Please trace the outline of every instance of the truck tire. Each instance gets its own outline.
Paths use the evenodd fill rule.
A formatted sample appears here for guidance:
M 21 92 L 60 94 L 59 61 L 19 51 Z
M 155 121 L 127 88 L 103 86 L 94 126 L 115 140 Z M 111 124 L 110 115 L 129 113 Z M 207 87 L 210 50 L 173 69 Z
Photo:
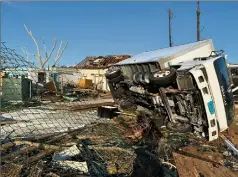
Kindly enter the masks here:
M 113 79 L 121 75 L 121 70 L 119 69 L 117 69 L 112 71 L 108 71 L 105 73 L 105 77 L 109 80 Z
M 134 84 L 140 84 L 140 79 L 138 79 L 142 77 L 142 72 L 136 72 L 133 76 L 132 81 L 133 79 Z
M 118 111 L 118 108 L 117 107 L 109 106 L 100 106 L 102 107 L 98 107 L 98 111 L 96 112 L 98 112 L 98 116 L 101 118 L 108 118 L 110 119 L 116 116 L 117 114 L 118 113 L 114 113 Z
M 111 83 L 115 83 L 114 84 L 120 83 L 119 82 L 124 80 L 124 76 L 122 75 L 120 75 L 108 81 Z
M 150 72 L 147 72 L 143 73 L 142 79 L 142 83 L 145 85 L 149 84 L 150 82 L 149 75 L 150 77 Z
M 182 123 L 173 123 L 169 121 L 170 122 L 167 122 L 166 126 L 168 130 L 172 130 L 170 131 L 181 133 L 192 132 L 192 126 L 190 124 Z
M 149 77 L 150 83 L 161 87 L 166 86 L 172 83 L 176 80 L 176 70 L 174 69 L 164 69 L 162 70 L 158 70 L 154 72 L 151 73 Z
M 137 79 L 139 83 L 140 84 L 144 85 L 143 76 L 144 76 L 144 72 L 140 72 L 137 77 Z

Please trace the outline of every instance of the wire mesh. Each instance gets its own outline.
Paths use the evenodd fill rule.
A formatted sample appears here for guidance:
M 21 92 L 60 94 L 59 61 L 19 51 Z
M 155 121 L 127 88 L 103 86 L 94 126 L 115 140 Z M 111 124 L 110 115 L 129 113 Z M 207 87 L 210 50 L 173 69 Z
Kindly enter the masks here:
M 113 98 L 99 97 L 99 93 L 92 90 L 77 94 L 74 93 L 75 85 L 68 81 L 63 83 L 60 77 L 64 77 L 65 72 L 58 73 L 51 70 L 41 70 L 11 49 L 10 49 L 2 42 L 1 49 L 1 91 L 1 158 L 1 175 L 6 177 L 13 176 L 51 176 L 53 177 L 64 176 L 164 176 L 164 169 L 153 154 L 157 144 L 157 140 L 160 135 L 153 126 L 148 116 L 138 113 L 128 114 L 120 116 L 114 119 L 99 118 L 97 114 L 97 107 L 101 105 L 113 105 Z M 143 151 L 146 149 L 152 151 Z

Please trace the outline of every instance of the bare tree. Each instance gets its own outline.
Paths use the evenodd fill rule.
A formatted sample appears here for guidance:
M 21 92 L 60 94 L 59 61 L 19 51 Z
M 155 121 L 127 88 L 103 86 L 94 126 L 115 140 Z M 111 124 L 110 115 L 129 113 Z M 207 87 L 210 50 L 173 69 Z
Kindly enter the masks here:
M 55 66 L 57 62 L 58 62 L 62 55 L 68 44 L 68 41 L 62 50 L 61 49 L 62 45 L 62 41 L 61 41 L 57 54 L 55 58 L 55 62 L 54 62 L 53 66 Z
M 27 62 L 30 62 L 31 58 L 30 60 L 30 56 L 34 56 L 34 58 L 37 58 L 35 54 L 29 53 L 25 47 L 20 49 L 22 50 L 22 51 L 24 55 Z
M 40 48 L 38 42 L 33 35 L 32 31 L 28 30 L 28 29 L 25 24 L 24 26 L 27 32 L 30 36 L 34 42 L 36 46 L 37 54 L 37 56 L 36 57 L 39 62 L 40 66 L 41 69 L 44 70 L 45 65 L 48 63 L 56 47 L 57 43 L 56 37 L 55 39 L 54 37 L 53 44 L 53 45 L 49 53 L 47 50 L 47 49 L 45 41 L 43 39 L 43 42 L 45 54 L 44 61 L 42 58 Z M 68 42 L 66 42 L 66 44 L 62 50 L 61 51 L 62 45 L 63 42 L 61 41 L 57 54 L 55 58 L 55 61 L 53 65 L 54 67 L 56 64 L 62 56 L 63 54 L 63 53 L 67 47 L 68 46 Z
M 26 58 L 27 62 L 29 62 L 29 54 L 31 53 L 27 53 L 29 52 L 25 49 L 21 48 L 22 51 Z

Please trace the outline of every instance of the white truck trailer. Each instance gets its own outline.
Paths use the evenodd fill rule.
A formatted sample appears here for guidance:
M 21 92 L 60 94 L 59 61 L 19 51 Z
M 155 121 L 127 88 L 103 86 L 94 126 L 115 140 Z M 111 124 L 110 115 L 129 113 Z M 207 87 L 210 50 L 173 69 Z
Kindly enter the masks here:
M 142 108 L 152 115 L 155 120 L 160 120 L 168 129 L 179 132 L 195 131 L 200 133 L 210 141 L 216 139 L 219 133 L 227 129 L 234 117 L 234 101 L 231 86 L 231 78 L 227 67 L 226 56 L 221 52 L 214 52 L 212 39 L 207 40 L 146 52 L 132 57 L 116 64 L 110 67 L 106 75 L 111 92 L 115 101 L 121 110 L 126 109 L 130 109 L 134 110 Z

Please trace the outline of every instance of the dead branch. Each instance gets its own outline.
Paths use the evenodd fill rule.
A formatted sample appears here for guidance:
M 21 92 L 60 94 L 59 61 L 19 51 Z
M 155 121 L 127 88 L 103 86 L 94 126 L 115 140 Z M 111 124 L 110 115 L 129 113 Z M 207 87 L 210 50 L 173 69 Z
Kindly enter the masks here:
M 43 39 L 43 43 L 45 54 L 45 58 L 48 58 L 48 56 L 46 44 L 44 40 Z
M 39 46 L 37 41 L 33 35 L 32 31 L 28 30 L 28 29 L 24 23 L 24 26 L 27 32 L 30 36 L 34 42 L 36 46 L 37 52 L 37 58 L 40 64 L 41 69 L 45 69 L 43 67 L 43 63 L 41 55 Z
M 63 53 L 67 47 L 68 46 L 68 42 L 66 42 L 66 44 L 62 50 L 61 49 L 62 45 L 62 41 L 61 41 L 59 49 L 57 53 L 57 55 L 55 59 L 55 61 L 53 65 L 54 66 L 55 66 L 59 59 L 62 57 Z
M 49 54 L 48 53 L 46 49 L 46 45 L 44 42 L 44 46 L 46 55 L 45 60 L 43 64 L 43 68 L 47 62 L 48 62 L 51 57 L 54 50 L 55 50 L 57 41 L 55 37 L 53 41 L 53 46 Z
M 37 54 L 37 56 L 36 57 L 40 64 L 40 67 L 43 71 L 46 64 L 47 63 L 48 63 L 56 47 L 57 43 L 56 37 L 55 39 L 54 37 L 53 44 L 53 45 L 49 53 L 48 54 L 47 49 L 45 41 L 43 41 L 43 43 L 45 54 L 45 58 L 43 62 L 42 58 L 39 45 L 37 41 L 33 35 L 32 31 L 29 30 L 25 24 L 24 25 L 24 26 L 27 32 L 30 36 L 34 42 L 36 46 Z M 55 58 L 55 60 L 53 66 L 55 66 L 58 61 L 62 56 L 64 52 L 68 45 L 68 42 L 66 42 L 66 44 L 63 49 L 61 49 L 62 47 L 62 41 L 61 41 L 57 54 Z
M 27 61 L 29 61 L 29 56 L 27 50 L 24 50 L 22 47 L 21 49 L 22 51 L 25 56 Z
M 108 153 L 111 152 L 119 151 L 120 152 L 124 152 L 130 155 L 134 156 L 135 154 L 131 151 L 123 148 L 115 147 L 98 146 L 96 145 L 91 145 L 87 147 L 89 148 L 87 149 L 91 150 L 100 151 L 104 151 L 102 152 L 108 151 Z

